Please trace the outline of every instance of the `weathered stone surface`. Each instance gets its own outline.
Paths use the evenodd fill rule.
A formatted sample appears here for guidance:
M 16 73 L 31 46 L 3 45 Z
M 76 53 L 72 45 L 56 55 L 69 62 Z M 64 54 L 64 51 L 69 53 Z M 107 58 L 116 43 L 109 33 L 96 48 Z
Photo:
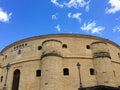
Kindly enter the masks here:
M 0 83 L 0 90 L 2 90 L 3 87 L 5 82 L 6 72 L 6 66 L 9 62 L 11 66 L 8 72 L 8 75 L 6 85 L 7 90 L 11 90 L 12 89 L 14 73 L 15 70 L 20 70 L 19 90 L 78 90 L 80 82 L 79 77 L 79 73 L 78 69 L 76 65 L 79 61 L 80 65 L 81 81 L 83 88 L 83 90 L 119 90 L 117 86 L 120 86 L 120 57 L 118 53 L 120 53 L 120 46 L 119 46 L 113 42 L 102 38 L 91 36 L 86 35 L 68 34 L 55 34 L 57 35 L 53 35 L 39 36 L 30 38 L 19 41 L 16 42 L 4 48 L 0 53 L 0 78 L 1 76 Z M 36 72 L 37 70 L 41 70 L 41 75 L 40 77 L 36 76 Z M 64 75 L 64 69 L 67 68 L 69 72 L 69 75 Z M 90 68 L 91 69 L 95 72 L 92 76 L 90 70 Z M 64 47 L 62 46 L 65 45 Z M 3 75 L 3 80 L 2 78 Z
M 105 58 L 106 57 L 111 59 L 111 57 L 109 53 L 107 52 L 95 52 L 93 58 Z

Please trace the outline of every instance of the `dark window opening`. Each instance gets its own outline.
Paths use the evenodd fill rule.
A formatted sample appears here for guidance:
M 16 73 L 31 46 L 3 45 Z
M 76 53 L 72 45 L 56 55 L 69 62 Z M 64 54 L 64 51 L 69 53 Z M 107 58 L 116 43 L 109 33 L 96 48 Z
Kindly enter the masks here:
M 86 48 L 89 49 L 90 49 L 90 45 L 86 45 Z
M 21 54 L 21 50 L 18 50 L 18 54 Z
M 42 46 L 38 46 L 38 50 L 41 50 L 42 48 Z
M 67 48 L 67 46 L 68 45 L 64 44 L 63 43 L 62 48 Z
M 14 46 L 14 49 L 17 49 L 22 48 L 28 45 L 26 44 L 28 43 L 24 43 L 16 46 Z
M 41 70 L 37 70 L 36 73 L 36 77 L 40 77 L 41 75 Z
M 68 68 L 64 68 L 63 71 L 64 75 L 69 75 L 69 69 Z
M 20 49 L 22 45 L 19 45 L 19 47 Z
M 95 75 L 95 72 L 93 68 L 91 68 L 90 71 L 90 75 Z
M 12 90 L 19 90 L 19 86 L 20 76 L 20 69 L 19 71 L 18 69 L 14 71 L 13 79 Z
M 22 44 L 22 48 L 24 45 L 25 44 Z
M 27 43 L 25 43 L 25 46 L 27 46 Z
M 118 57 L 120 58 L 120 53 L 118 53 Z
M 1 83 L 3 80 L 3 76 L 1 76 Z

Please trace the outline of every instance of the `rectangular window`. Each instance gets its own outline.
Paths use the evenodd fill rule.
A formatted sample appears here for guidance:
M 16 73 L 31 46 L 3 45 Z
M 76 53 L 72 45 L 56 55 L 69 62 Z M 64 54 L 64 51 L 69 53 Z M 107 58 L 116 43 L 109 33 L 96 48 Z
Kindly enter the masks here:
M 69 69 L 68 68 L 64 68 L 63 71 L 64 76 L 65 75 L 69 75 Z
M 36 77 L 40 77 L 41 75 L 41 70 L 37 70 L 36 73 Z
M 95 75 L 95 72 L 93 68 L 90 68 L 90 75 Z

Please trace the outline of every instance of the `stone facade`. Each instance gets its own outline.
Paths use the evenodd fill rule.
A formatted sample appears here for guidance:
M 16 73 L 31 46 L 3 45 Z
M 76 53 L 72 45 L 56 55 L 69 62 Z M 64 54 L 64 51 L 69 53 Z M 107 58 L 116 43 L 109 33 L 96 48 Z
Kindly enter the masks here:
M 54 35 L 38 36 L 29 38 L 19 41 L 16 42 L 4 48 L 0 53 L 0 90 L 3 90 L 3 87 L 9 90 L 119 90 L 120 84 L 120 46 L 113 42 L 103 38 L 92 36 L 87 35 L 71 34 L 56 34 Z M 79 62 L 80 64 L 80 74 L 78 67 L 75 65 Z M 79 89 L 80 85 L 80 82 L 82 86 L 82 89 L 81 88 Z M 81 78 L 81 83 L 79 79 L 79 78 Z

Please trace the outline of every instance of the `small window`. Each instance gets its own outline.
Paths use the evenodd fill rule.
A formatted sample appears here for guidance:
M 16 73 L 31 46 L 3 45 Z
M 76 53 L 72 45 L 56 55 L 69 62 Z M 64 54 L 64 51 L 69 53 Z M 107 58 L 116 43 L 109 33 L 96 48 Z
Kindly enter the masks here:
M 64 75 L 69 75 L 69 69 L 68 68 L 64 68 L 63 71 Z
M 118 53 L 118 57 L 120 58 L 120 53 Z
M 67 48 L 67 46 L 68 45 L 64 44 L 63 43 L 62 48 Z
M 90 75 L 95 75 L 95 72 L 93 68 L 91 68 L 90 71 Z
M 3 76 L 1 76 L 1 83 L 3 80 Z
M 24 44 L 22 44 L 22 47 L 24 47 Z
M 42 46 L 38 46 L 38 50 L 41 50 L 42 48 Z
M 89 49 L 90 49 L 90 45 L 86 45 L 86 48 Z
M 40 77 L 41 75 L 41 70 L 37 70 L 36 73 L 36 77 Z
M 27 43 L 25 43 L 25 46 L 27 46 Z
M 18 54 L 21 54 L 21 50 L 18 50 Z
M 19 47 L 20 49 L 22 45 L 19 45 Z

